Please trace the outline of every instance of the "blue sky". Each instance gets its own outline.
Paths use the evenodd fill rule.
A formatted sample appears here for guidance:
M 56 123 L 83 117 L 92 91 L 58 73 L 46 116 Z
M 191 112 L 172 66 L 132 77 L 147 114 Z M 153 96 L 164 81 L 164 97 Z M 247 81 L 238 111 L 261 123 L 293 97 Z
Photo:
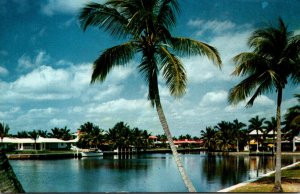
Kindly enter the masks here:
M 89 84 L 91 74 L 92 63 L 104 49 L 120 43 L 125 40 L 116 40 L 101 30 L 94 28 L 89 28 L 85 33 L 80 29 L 77 18 L 79 9 L 88 1 L 80 0 L 0 0 L 0 89 L 0 121 L 9 124 L 12 133 L 22 130 L 40 129 L 49 131 L 54 127 L 67 127 L 74 131 L 83 123 L 89 121 L 94 123 L 104 129 L 108 129 L 118 122 L 123 121 L 134 127 L 146 129 L 153 134 L 161 134 L 162 130 L 156 113 L 147 100 L 147 87 L 135 67 L 139 61 L 132 61 L 125 67 L 114 69 L 104 83 Z M 185 36 L 206 42 L 218 49 L 221 55 L 224 65 L 221 72 L 204 57 L 181 58 L 185 65 L 188 76 L 188 91 L 180 100 L 170 97 L 167 89 L 161 80 L 160 84 L 162 103 L 173 135 L 187 134 L 198 135 L 207 126 L 212 126 L 223 120 L 230 121 L 237 119 L 246 123 L 252 117 L 257 116 L 269 118 L 275 115 L 276 103 L 276 97 L 274 92 L 259 97 L 253 107 L 246 109 L 244 102 L 232 107 L 226 102 L 229 89 L 239 82 L 240 78 L 229 76 L 234 67 L 232 57 L 241 52 L 249 50 L 246 44 L 247 39 L 253 30 L 266 24 L 276 23 L 278 16 L 282 17 L 288 25 L 290 30 L 300 35 L 300 0 L 179 0 L 181 7 L 181 13 L 178 17 L 177 27 L 172 30 L 174 36 Z M 283 113 L 297 102 L 292 94 L 299 93 L 300 86 L 290 85 L 284 90 Z

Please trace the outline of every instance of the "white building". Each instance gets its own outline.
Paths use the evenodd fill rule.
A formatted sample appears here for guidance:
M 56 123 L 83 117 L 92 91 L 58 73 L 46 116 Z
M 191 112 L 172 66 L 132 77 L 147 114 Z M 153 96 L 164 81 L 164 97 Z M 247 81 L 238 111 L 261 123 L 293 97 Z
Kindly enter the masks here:
M 34 139 L 30 138 L 19 138 L 9 137 L 5 137 L 4 136 L 3 141 L 0 142 L 0 147 L 7 148 L 11 148 L 15 150 L 34 150 L 36 145 L 36 150 L 47 150 L 54 149 L 56 150 L 61 149 L 65 149 L 70 148 L 72 143 L 73 144 L 78 141 L 78 136 L 76 139 L 70 140 L 63 140 L 55 138 L 48 138 L 38 137 L 35 142 Z

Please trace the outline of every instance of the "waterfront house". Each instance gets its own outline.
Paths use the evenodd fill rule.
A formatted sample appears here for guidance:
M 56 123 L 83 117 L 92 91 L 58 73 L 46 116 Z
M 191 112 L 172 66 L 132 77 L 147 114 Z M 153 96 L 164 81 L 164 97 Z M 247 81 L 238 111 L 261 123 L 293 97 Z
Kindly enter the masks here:
M 19 151 L 28 150 L 34 150 L 35 148 L 35 143 L 36 145 L 36 149 L 39 150 L 52 150 L 69 149 L 73 143 L 74 145 L 78 140 L 78 138 L 77 138 L 70 140 L 63 140 L 55 138 L 50 138 L 38 137 L 35 142 L 35 140 L 31 138 L 22 138 L 8 137 L 4 137 L 0 147 L 1 147 L 8 150 L 21 150 Z

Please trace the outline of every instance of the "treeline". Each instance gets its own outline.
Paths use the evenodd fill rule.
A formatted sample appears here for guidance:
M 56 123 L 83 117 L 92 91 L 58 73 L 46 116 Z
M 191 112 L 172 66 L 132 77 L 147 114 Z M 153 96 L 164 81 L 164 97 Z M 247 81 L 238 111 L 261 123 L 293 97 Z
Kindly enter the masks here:
M 244 146 L 248 145 L 250 140 L 253 139 L 261 145 L 261 149 L 266 149 L 266 144 L 274 144 L 274 140 L 275 136 L 277 123 L 275 117 L 267 119 L 263 117 L 256 116 L 248 120 L 249 124 L 248 125 L 235 119 L 234 121 L 222 121 L 213 126 L 206 127 L 206 129 L 201 131 L 201 139 L 205 140 L 204 146 L 207 147 L 208 151 L 217 151 L 215 150 L 226 151 L 234 150 L 238 151 L 244 148 Z M 282 130 L 282 140 L 292 141 L 293 137 L 300 135 L 300 95 L 296 95 L 299 104 L 289 108 L 284 116 L 283 122 L 281 122 Z M 249 135 L 249 133 L 254 130 L 256 133 L 256 135 Z

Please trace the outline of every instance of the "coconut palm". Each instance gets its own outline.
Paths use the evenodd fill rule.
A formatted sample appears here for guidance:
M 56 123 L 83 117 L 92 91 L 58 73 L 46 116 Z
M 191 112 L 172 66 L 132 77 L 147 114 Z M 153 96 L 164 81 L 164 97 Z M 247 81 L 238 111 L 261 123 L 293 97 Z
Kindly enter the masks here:
M 234 61 L 237 65 L 232 75 L 241 76 L 247 76 L 245 79 L 231 89 L 228 97 L 229 103 L 235 104 L 246 99 L 247 97 L 252 96 L 248 101 L 246 106 L 248 107 L 252 106 L 257 97 L 262 94 L 276 89 L 277 97 L 277 109 L 276 114 L 277 130 L 276 169 L 274 187 L 274 191 L 278 192 L 282 191 L 281 182 L 281 106 L 283 90 L 290 79 L 296 84 L 299 83 L 300 77 L 300 62 L 299 58 L 300 42 L 300 35 L 293 35 L 287 28 L 287 27 L 281 18 L 279 18 L 279 25 L 276 27 L 271 26 L 254 31 L 250 37 L 248 43 L 249 47 L 254 50 L 251 52 L 243 52 L 234 57 Z
M 201 130 L 201 137 L 204 141 L 204 144 L 207 148 L 208 152 L 209 152 L 215 149 L 216 141 L 216 135 L 217 131 L 212 127 L 206 127 L 205 131 L 203 130 Z
M 171 36 L 170 29 L 176 24 L 176 15 L 179 11 L 179 5 L 177 0 L 107 0 L 104 4 L 94 3 L 89 3 L 82 9 L 79 17 L 82 28 L 85 30 L 90 26 L 95 26 L 103 29 L 109 32 L 113 37 L 127 39 L 125 43 L 106 49 L 94 63 L 91 82 L 99 81 L 103 82 L 112 68 L 118 66 L 126 64 L 136 56 L 142 58 L 138 68 L 148 85 L 148 98 L 151 102 L 152 106 L 156 108 L 158 115 L 164 131 L 167 136 L 171 148 L 178 168 L 189 191 L 195 191 L 194 187 L 186 174 L 175 147 L 163 110 L 160 99 L 158 83 L 158 78 L 160 71 L 165 80 L 172 96 L 179 97 L 185 93 L 186 87 L 186 73 L 183 65 L 179 58 L 174 55 L 177 54 L 190 56 L 193 55 L 205 55 L 215 63 L 219 68 L 221 65 L 221 60 L 216 49 L 205 43 L 187 38 L 175 37 Z M 140 55 L 135 54 L 140 53 Z
M 10 129 L 8 125 L 9 124 L 5 124 L 4 122 L 2 123 L 0 123 L 0 132 L 1 144 L 3 142 L 3 138 L 8 135 L 8 133 Z
M 220 145 L 221 150 L 223 150 L 227 152 L 229 151 L 230 150 L 228 149 L 233 147 L 233 138 L 235 134 L 233 133 L 235 133 L 233 129 L 232 123 L 225 121 L 220 121 L 214 128 L 218 130 L 217 135 L 218 144 Z
M 0 167 L 1 171 L 0 176 L 0 193 L 25 193 L 25 192 L 21 184 L 17 178 L 10 164 L 8 159 L 5 154 L 5 153 L 0 152 Z
M 232 123 L 232 127 L 234 131 L 234 135 L 237 142 L 237 152 L 239 152 L 239 140 L 241 137 L 241 131 L 243 128 L 244 127 L 247 125 L 243 123 L 238 121 L 238 119 L 235 119 Z
M 258 153 L 259 149 L 259 130 L 262 134 L 263 133 L 265 126 L 263 125 L 265 120 L 267 119 L 265 118 L 259 118 L 258 114 L 257 116 L 254 117 L 249 120 L 250 125 L 249 123 L 248 130 L 251 131 L 256 130 L 257 134 L 257 150 L 256 150 Z

